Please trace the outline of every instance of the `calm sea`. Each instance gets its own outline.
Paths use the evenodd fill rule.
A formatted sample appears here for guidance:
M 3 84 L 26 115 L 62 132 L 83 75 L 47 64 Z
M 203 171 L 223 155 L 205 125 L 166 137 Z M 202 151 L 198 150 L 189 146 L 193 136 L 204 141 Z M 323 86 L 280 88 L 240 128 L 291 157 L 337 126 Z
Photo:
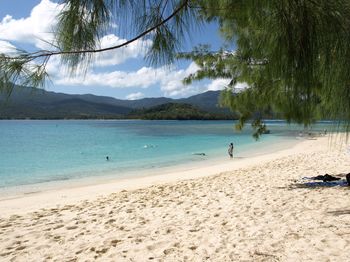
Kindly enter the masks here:
M 127 176 L 133 172 L 131 171 L 171 166 L 180 164 L 217 158 L 227 158 L 227 147 L 230 142 L 234 142 L 236 156 L 249 157 L 254 151 L 268 149 L 274 144 L 285 142 L 296 142 L 299 131 L 304 128 L 297 126 L 288 126 L 283 122 L 271 121 L 268 126 L 271 131 L 270 135 L 264 135 L 257 143 L 251 136 L 251 129 L 247 128 L 242 132 L 238 133 L 234 131 L 234 123 L 230 121 L 106 121 L 97 120 L 79 121 L 44 121 L 22 120 L 20 121 L 0 121 L 0 188 L 6 188 L 14 186 L 34 184 L 45 182 L 65 180 L 111 174 L 115 179 Z M 324 126 L 318 125 L 317 130 L 323 130 Z M 199 154 L 205 152 L 205 156 Z M 108 155 L 109 161 L 105 160 Z

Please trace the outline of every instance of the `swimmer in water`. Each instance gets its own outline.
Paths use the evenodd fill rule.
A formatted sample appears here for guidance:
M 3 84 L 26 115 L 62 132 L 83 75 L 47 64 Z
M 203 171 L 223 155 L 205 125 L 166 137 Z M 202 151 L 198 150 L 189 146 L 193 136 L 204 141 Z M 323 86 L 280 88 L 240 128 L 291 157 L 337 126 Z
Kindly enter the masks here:
M 106 156 L 106 160 L 109 161 L 109 156 Z
M 206 156 L 206 154 L 204 153 L 193 153 L 192 155 Z

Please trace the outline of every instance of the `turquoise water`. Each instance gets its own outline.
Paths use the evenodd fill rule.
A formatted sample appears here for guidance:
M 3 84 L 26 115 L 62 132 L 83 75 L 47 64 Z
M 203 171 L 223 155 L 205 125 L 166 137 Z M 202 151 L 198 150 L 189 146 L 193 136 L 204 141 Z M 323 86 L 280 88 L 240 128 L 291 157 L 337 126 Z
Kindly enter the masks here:
M 11 121 L 0 121 L 0 188 L 87 177 L 96 176 L 102 176 L 109 172 L 115 178 L 125 177 L 131 171 L 170 166 L 195 161 L 204 161 L 208 159 L 227 157 L 227 146 L 230 142 L 234 142 L 236 155 L 243 155 L 250 150 L 267 147 L 282 141 L 293 141 L 301 128 L 297 126 L 287 126 L 284 122 L 273 121 L 269 123 L 269 127 L 272 131 L 270 135 L 265 135 L 258 143 L 253 139 L 249 128 L 239 133 L 235 132 L 232 121 L 105 121 L 98 120 L 54 121 L 35 121 L 31 120 Z M 207 156 L 198 156 L 193 153 L 205 153 Z M 321 131 L 323 126 L 318 126 Z M 107 155 L 111 160 L 106 160 Z

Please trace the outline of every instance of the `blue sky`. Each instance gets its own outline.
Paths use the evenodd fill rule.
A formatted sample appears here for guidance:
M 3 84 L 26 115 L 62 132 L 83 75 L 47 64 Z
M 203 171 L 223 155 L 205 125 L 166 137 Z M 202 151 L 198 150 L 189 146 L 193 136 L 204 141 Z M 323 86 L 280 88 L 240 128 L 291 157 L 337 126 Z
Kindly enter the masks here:
M 87 93 L 110 96 L 123 99 L 134 99 L 146 97 L 158 97 L 163 96 L 176 98 L 185 97 L 210 90 L 220 90 L 229 82 L 225 79 L 209 80 L 198 82 L 188 86 L 182 85 L 181 80 L 187 75 L 196 71 L 196 66 L 190 61 L 181 61 L 169 67 L 152 67 L 144 61 L 143 56 L 150 40 L 140 40 L 125 48 L 98 56 L 93 65 L 85 76 L 68 77 L 66 73 L 61 67 L 57 58 L 51 60 L 47 68 L 51 77 L 51 81 L 45 88 L 51 91 L 75 94 L 83 94 Z M 55 0 L 0 0 L 0 52 L 8 52 L 10 46 L 14 46 L 28 50 L 35 50 L 39 48 L 47 48 L 47 44 L 39 39 L 51 40 L 52 35 L 50 29 L 55 25 L 55 17 L 60 7 Z M 215 51 L 222 43 L 215 24 L 210 24 L 195 32 L 191 41 L 185 44 L 184 49 L 189 50 L 199 43 L 209 43 Z M 102 37 L 101 46 L 105 47 L 121 43 L 127 40 L 114 33 Z

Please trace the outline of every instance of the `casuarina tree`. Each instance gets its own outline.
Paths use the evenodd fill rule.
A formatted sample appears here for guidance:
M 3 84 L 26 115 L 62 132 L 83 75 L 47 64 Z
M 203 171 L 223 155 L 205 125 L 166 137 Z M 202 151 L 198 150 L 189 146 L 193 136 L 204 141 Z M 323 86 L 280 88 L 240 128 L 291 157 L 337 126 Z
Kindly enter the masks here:
M 0 54 L 0 75 L 1 87 L 10 90 L 13 84 L 18 84 L 37 87 L 44 85 L 47 77 L 46 66 L 52 57 L 59 57 L 63 66 L 67 66 L 70 73 L 84 71 L 97 53 L 120 48 L 141 38 L 150 40 L 151 44 L 145 59 L 153 64 L 168 64 L 177 59 L 190 59 L 197 63 L 200 70 L 184 79 L 184 84 L 207 78 L 213 79 L 224 78 L 231 80 L 222 95 L 222 103 L 240 114 L 238 128 L 242 128 L 247 119 L 252 119 L 256 137 L 265 131 L 261 113 L 270 110 L 277 112 L 288 121 L 309 125 L 319 119 L 327 119 L 336 120 L 349 131 L 350 115 L 350 34 L 350 1 L 344 0 L 325 1 L 321 0 L 156 0 L 61 0 L 64 5 L 59 15 L 50 50 L 39 50 L 31 53 L 19 49 L 14 55 Z M 182 44 L 198 25 L 216 22 L 225 42 L 221 49 L 212 51 L 205 43 L 188 53 L 181 52 Z M 120 33 L 130 38 L 124 43 L 103 49 L 99 48 L 99 41 L 114 25 L 118 26 Z M 236 83 L 245 83 L 247 88 L 238 92 L 234 91 Z

